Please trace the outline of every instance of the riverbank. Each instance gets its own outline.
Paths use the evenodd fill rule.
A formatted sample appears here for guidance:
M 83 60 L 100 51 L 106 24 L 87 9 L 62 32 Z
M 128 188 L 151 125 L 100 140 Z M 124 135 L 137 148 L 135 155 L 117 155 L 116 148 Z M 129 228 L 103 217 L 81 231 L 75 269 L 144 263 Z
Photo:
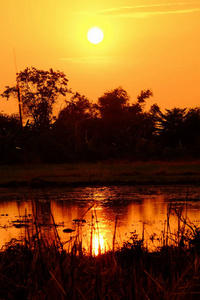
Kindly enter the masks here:
M 0 166 L 0 187 L 16 187 L 29 185 L 33 187 L 38 186 L 45 186 L 49 187 L 62 186 L 81 186 L 128 184 L 134 185 L 135 184 L 200 184 L 200 160 L 196 161 L 163 162 L 159 161 L 141 162 L 107 162 L 91 163 L 69 164 L 48 164 L 28 165 Z

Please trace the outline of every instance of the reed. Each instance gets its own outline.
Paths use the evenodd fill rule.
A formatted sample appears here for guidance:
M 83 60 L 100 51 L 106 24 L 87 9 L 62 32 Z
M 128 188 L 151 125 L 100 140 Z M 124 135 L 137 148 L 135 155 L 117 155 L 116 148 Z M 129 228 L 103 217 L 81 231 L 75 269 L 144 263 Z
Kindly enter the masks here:
M 187 221 L 187 215 L 183 216 L 181 211 L 169 206 L 167 214 L 167 228 L 163 234 L 163 244 L 154 251 L 149 251 L 145 245 L 144 232 L 141 240 L 136 234 L 119 249 L 115 250 L 115 235 L 117 224 L 117 216 L 113 236 L 113 250 L 105 253 L 100 253 L 95 257 L 92 251 L 92 241 L 95 228 L 95 210 L 91 212 L 91 222 L 90 251 L 87 255 L 82 248 L 81 230 L 70 240 L 71 246 L 65 251 L 55 226 L 53 226 L 53 234 L 50 242 L 42 233 L 38 216 L 36 215 L 31 225 L 25 227 L 25 238 L 19 241 L 13 239 L 0 253 L 0 299 L 100 299 L 133 299 L 137 300 L 144 299 L 200 299 L 200 287 L 199 283 L 200 273 L 200 230 Z M 175 236 L 170 231 L 170 215 L 172 211 L 177 213 L 177 232 Z M 78 227 L 83 218 L 76 220 Z M 26 214 L 24 221 L 28 222 Z M 37 206 L 37 200 L 33 204 Z M 55 223 L 52 215 L 52 223 Z M 35 208 L 35 215 L 38 207 Z M 91 206 L 88 211 L 94 207 Z

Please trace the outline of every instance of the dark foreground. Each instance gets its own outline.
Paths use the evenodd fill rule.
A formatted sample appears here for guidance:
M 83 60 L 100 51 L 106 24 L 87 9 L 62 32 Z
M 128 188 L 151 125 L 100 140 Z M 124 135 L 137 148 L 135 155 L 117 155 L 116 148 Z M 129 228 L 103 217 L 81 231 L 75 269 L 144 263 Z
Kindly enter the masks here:
M 31 239 L 20 242 L 14 241 L 5 247 L 4 251 L 0 253 L 0 299 L 71 299 L 81 299 L 134 299 L 138 300 L 145 299 L 200 299 L 200 235 L 196 229 L 186 248 L 184 241 L 187 238 L 183 235 L 178 246 L 170 246 L 164 245 L 155 252 L 149 252 L 143 246 L 143 242 L 134 239 L 128 243 L 124 244 L 123 248 L 119 250 L 110 252 L 93 257 L 83 253 L 81 242 L 74 242 L 73 246 L 70 251 L 64 251 L 58 237 L 51 245 L 39 238 L 39 232 Z

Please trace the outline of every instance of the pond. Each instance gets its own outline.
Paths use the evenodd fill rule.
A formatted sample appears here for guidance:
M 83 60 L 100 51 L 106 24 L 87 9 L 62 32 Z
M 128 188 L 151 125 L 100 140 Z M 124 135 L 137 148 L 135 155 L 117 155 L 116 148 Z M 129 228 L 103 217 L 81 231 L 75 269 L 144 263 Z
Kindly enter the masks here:
M 19 240 L 25 237 L 27 238 L 34 233 L 31 225 L 33 222 L 33 217 L 37 214 L 40 233 L 46 241 L 52 241 L 57 233 L 66 249 L 71 247 L 75 240 L 81 240 L 82 245 L 86 252 L 92 251 L 93 255 L 106 251 L 122 247 L 123 243 L 137 239 L 144 239 L 145 246 L 152 250 L 164 243 L 176 243 L 180 241 L 181 234 L 184 233 L 192 227 L 200 227 L 200 190 L 198 186 L 118 186 L 100 187 L 87 187 L 71 188 L 73 187 L 45 189 L 41 190 L 33 189 L 31 191 L 24 189 L 0 189 L 0 248 L 13 239 Z

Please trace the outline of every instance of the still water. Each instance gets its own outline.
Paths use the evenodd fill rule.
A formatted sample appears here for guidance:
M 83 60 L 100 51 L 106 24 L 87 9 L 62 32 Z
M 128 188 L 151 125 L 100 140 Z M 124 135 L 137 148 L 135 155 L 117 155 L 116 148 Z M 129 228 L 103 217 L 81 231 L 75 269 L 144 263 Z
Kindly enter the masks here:
M 108 187 L 94 187 L 66 188 L 38 190 L 34 189 L 30 191 L 23 189 L 0 189 L 0 249 L 12 239 L 20 239 L 30 234 L 24 224 L 24 218 L 26 218 L 26 225 L 31 223 L 33 219 L 33 202 L 37 204 L 37 214 L 40 225 L 42 235 L 48 240 L 52 240 L 54 224 L 62 242 L 66 249 L 74 239 L 81 238 L 83 247 L 87 252 L 91 244 L 93 254 L 98 254 L 98 250 L 105 251 L 113 250 L 113 241 L 115 249 L 122 246 L 124 242 L 130 241 L 130 238 L 135 235 L 139 238 L 144 238 L 147 247 L 151 249 L 163 244 L 163 234 L 168 230 L 172 237 L 176 235 L 178 229 L 185 230 L 190 229 L 181 219 L 186 220 L 189 225 L 200 227 L 200 189 L 196 186 L 114 186 Z M 166 221 L 169 220 L 168 227 Z

